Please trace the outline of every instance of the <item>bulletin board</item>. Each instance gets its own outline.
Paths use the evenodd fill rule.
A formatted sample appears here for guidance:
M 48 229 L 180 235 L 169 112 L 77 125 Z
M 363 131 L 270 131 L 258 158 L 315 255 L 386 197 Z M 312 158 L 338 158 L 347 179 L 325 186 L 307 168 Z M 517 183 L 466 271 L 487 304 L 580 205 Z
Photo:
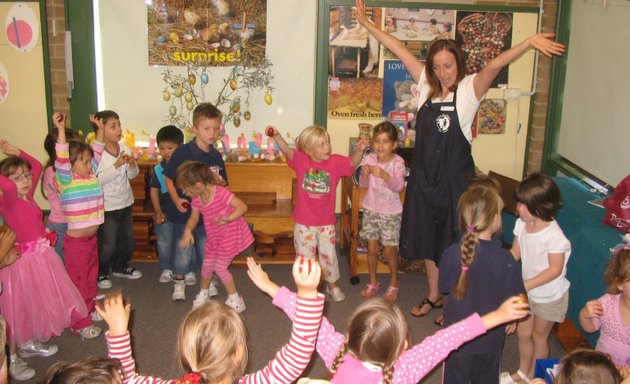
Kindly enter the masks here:
M 359 124 L 374 124 L 387 119 L 393 122 L 406 118 L 408 127 L 412 127 L 418 103 L 415 83 L 399 61 L 358 25 L 352 14 L 353 1 L 337 0 L 319 0 L 319 18 L 315 117 L 317 123 L 328 127 L 333 143 L 333 151 L 347 152 L 349 138 L 357 136 Z M 380 28 L 396 37 L 420 60 L 425 60 L 430 43 L 435 39 L 448 38 L 457 40 L 467 56 L 467 73 L 477 72 L 492 58 L 536 33 L 539 20 L 539 9 L 531 7 L 477 6 L 456 4 L 393 2 L 367 2 L 366 13 Z M 499 74 L 488 93 L 474 126 L 478 134 L 473 143 L 473 155 L 477 166 L 483 171 L 493 170 L 516 179 L 522 178 L 525 162 L 532 97 L 526 94 L 532 90 L 535 61 L 534 50 L 530 50 Z M 506 99 L 505 89 L 517 90 L 520 97 Z
M 45 1 L 4 2 L 0 3 L 0 22 L 2 26 L 0 37 L 0 136 L 36 158 L 44 160 L 47 156 L 43 148 L 43 142 L 48 130 L 47 123 L 51 108 L 50 104 L 50 80 L 48 76 L 48 57 L 46 36 L 45 11 Z M 36 199 L 43 208 L 48 204 L 38 192 Z M 0 152 L 0 159 L 4 157 Z

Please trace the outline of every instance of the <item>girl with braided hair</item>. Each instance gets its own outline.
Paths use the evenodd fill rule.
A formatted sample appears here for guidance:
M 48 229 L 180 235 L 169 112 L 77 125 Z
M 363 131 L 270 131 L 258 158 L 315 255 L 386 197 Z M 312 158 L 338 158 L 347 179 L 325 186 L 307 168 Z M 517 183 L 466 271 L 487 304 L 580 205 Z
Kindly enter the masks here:
M 323 316 L 317 339 L 316 350 L 332 374 L 331 384 L 351 383 L 372 384 L 415 384 L 428 374 L 453 351 L 468 341 L 503 323 L 517 320 L 527 315 L 528 306 L 515 296 L 508 299 L 495 310 L 482 316 L 474 313 L 461 321 L 430 336 L 409 349 L 408 326 L 404 316 L 396 305 L 380 297 L 371 298 L 359 305 L 349 320 L 345 333 L 339 333 Z M 296 311 L 296 295 L 286 288 L 277 286 L 251 257 L 247 259 L 248 275 L 259 288 L 273 298 L 273 303 L 284 311 L 290 319 L 298 318 Z
M 440 264 L 439 287 L 441 292 L 449 295 L 445 309 L 445 325 L 449 326 L 458 322 L 474 313 L 487 314 L 509 297 L 525 293 L 519 265 L 507 250 L 502 249 L 500 241 L 492 240 L 492 235 L 501 229 L 501 212 L 503 203 L 499 195 L 491 188 L 483 186 L 473 186 L 463 193 L 459 201 L 459 221 L 463 234 L 460 242 L 452 245 L 443 252 Z M 492 383 L 497 384 L 499 380 L 501 355 L 505 334 L 514 332 L 517 324 L 513 323 L 507 326 L 497 327 L 463 346 L 449 355 L 444 365 L 443 384 L 461 383 Z

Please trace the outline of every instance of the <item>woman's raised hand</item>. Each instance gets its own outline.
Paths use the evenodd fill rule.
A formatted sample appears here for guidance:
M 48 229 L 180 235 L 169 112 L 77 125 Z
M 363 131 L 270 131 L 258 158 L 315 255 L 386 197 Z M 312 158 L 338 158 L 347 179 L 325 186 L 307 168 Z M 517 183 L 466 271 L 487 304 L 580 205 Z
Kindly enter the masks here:
M 531 37 L 530 40 L 531 45 L 543 54 L 551 58 L 554 55 L 560 56 L 564 54 L 566 49 L 565 45 L 550 39 L 556 36 L 554 33 L 540 33 Z

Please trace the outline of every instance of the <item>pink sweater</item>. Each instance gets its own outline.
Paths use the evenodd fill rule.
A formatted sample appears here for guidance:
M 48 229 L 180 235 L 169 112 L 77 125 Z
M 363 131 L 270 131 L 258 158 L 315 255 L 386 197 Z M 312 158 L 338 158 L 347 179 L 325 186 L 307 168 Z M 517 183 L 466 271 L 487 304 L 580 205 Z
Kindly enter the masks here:
M 371 153 L 364 158 L 363 165 L 375 165 L 381 168 L 390 175 L 390 179 L 388 183 L 383 179 L 370 174 L 369 176 L 360 178 L 359 183 L 360 187 L 369 188 L 362 202 L 362 207 L 371 211 L 387 215 L 396 215 L 401 214 L 403 208 L 399 193 L 404 189 L 404 177 L 406 171 L 404 161 L 400 156 L 396 155 L 387 163 L 379 163 L 376 154 Z
M 441 362 L 452 352 L 468 341 L 486 332 L 481 319 L 478 314 L 473 314 L 467 318 L 435 333 L 401 354 L 394 366 L 393 383 L 415 384 L 430 372 L 435 366 Z M 347 353 L 332 379 L 332 383 L 347 383 L 376 384 L 382 382 L 382 371 L 368 367 Z M 337 332 L 324 316 L 317 339 L 317 351 L 329 370 L 345 341 L 345 336 Z M 296 313 L 296 295 L 283 286 L 275 296 L 273 303 L 284 311 L 292 319 Z
M 324 298 L 321 294 L 315 299 L 307 299 L 298 297 L 295 308 L 295 313 L 290 340 L 265 367 L 258 371 L 241 378 L 238 382 L 245 384 L 268 384 L 292 383 L 298 378 L 309 363 L 314 350 L 317 334 L 321 321 L 324 303 Z M 123 367 L 124 375 L 123 383 L 143 384 L 176 383 L 178 380 L 168 380 L 147 376 L 142 376 L 136 373 L 130 342 L 130 335 L 128 333 L 120 336 L 112 336 L 106 334 L 109 357 L 119 359 Z
M 51 165 L 44 170 L 44 173 L 42 179 L 42 185 L 47 199 L 50 205 L 50 212 L 48 218 L 48 222 L 53 223 L 67 223 L 66 217 L 63 213 L 59 193 L 59 189 L 57 184 L 55 171 Z

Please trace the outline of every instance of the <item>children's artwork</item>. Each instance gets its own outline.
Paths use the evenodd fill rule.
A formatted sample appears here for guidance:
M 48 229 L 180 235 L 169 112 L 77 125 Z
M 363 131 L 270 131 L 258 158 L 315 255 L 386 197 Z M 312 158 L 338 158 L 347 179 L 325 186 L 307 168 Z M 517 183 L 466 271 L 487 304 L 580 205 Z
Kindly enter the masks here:
M 506 113 L 505 108 L 505 100 L 501 99 L 487 99 L 482 102 L 479 109 L 475 120 L 476 122 L 476 129 L 478 134 L 504 134 L 505 132 Z
M 329 75 L 333 77 L 376 77 L 379 60 L 379 42 L 369 34 L 367 30 L 358 23 L 352 14 L 352 6 L 335 6 L 330 8 L 329 46 L 330 50 Z M 371 19 L 380 22 L 381 8 L 366 9 L 366 14 Z
M 417 111 L 418 103 L 418 98 L 417 85 L 400 60 L 383 60 L 383 66 L 384 70 L 383 77 L 383 93 L 382 116 L 388 117 L 391 122 L 390 112 L 406 112 L 410 122 Z
M 182 66 L 191 63 L 200 66 L 231 66 L 245 61 L 250 65 L 264 64 L 266 47 L 266 0 L 191 0 L 184 2 L 180 0 L 164 0 L 160 1 L 147 2 L 149 66 Z
M 486 12 L 457 12 L 457 31 L 456 40 L 460 45 L 466 56 L 466 74 L 478 73 L 489 61 L 511 47 L 512 32 L 512 14 L 508 13 Z M 506 65 L 499 73 L 493 82 L 491 87 L 497 87 L 508 82 L 508 68 Z
M 7 99 L 9 95 L 10 87 L 9 82 L 9 78 L 8 74 L 4 66 L 1 61 L 0 64 L 0 104 L 4 103 Z
M 4 30 L 6 35 L 6 39 L 10 46 L 21 52 L 28 52 L 36 46 L 39 40 L 39 21 L 33 10 L 29 4 L 22 2 L 12 6 L 5 16 L 5 26 Z
M 429 47 L 432 41 L 436 39 L 449 39 L 454 38 L 455 11 L 449 10 L 427 9 L 386 8 L 382 28 L 393 36 L 402 41 L 406 48 L 416 56 L 420 60 L 426 59 Z M 384 49 L 382 56 L 383 59 L 396 59 L 395 55 Z
M 334 80 L 334 84 L 329 84 L 328 101 L 328 119 L 381 120 L 383 83 L 381 79 L 377 78 L 338 78 Z

